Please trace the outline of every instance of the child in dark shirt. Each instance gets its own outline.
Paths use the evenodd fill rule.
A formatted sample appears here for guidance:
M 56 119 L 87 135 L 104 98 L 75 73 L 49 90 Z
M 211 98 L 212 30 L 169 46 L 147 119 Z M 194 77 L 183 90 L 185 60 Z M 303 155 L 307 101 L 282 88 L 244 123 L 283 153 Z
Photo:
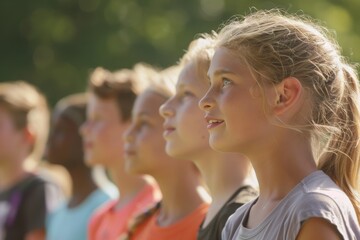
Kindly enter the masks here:
M 0 83 L 0 239 L 9 240 L 28 240 L 35 239 L 37 240 L 45 238 L 45 220 L 47 213 L 57 206 L 57 203 L 63 199 L 61 191 L 54 183 L 37 173 L 37 165 L 43 152 L 48 131 L 49 118 L 49 114 L 46 101 L 43 95 L 31 85 L 22 81 Z

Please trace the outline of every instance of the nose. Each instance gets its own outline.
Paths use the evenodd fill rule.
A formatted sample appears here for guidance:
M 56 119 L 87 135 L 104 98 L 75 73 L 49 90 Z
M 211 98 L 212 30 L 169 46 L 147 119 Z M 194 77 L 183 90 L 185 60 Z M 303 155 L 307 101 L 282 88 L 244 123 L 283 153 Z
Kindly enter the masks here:
M 131 125 L 127 127 L 123 133 L 122 136 L 124 142 L 130 142 L 134 140 L 133 134 L 132 133 L 132 129 L 133 129 L 132 125 Z
M 89 125 L 88 121 L 85 121 L 84 124 L 83 122 L 79 128 L 79 134 L 83 137 L 85 136 L 88 130 L 88 125 Z
M 209 111 L 214 105 L 214 100 L 211 96 L 211 89 L 209 89 L 205 95 L 200 99 L 199 104 L 198 104 L 200 109 L 204 111 Z
M 174 115 L 174 111 L 172 107 L 171 106 L 172 98 L 169 99 L 164 103 L 160 106 L 159 111 L 160 115 L 164 118 L 170 117 L 170 116 Z

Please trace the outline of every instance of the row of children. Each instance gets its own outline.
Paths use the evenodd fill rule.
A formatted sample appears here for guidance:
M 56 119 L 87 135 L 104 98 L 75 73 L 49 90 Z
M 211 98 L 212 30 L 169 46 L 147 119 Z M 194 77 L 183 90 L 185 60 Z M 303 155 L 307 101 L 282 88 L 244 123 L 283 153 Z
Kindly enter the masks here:
M 203 35 L 191 43 L 188 50 L 177 65 L 160 71 L 142 63 L 113 73 L 99 67 L 91 74 L 87 94 L 73 96 L 60 101 L 53 112 L 52 126 L 46 156 L 50 162 L 64 165 L 69 171 L 73 183 L 71 197 L 66 203 L 49 215 L 46 235 L 48 239 L 80 239 L 79 231 L 85 239 L 135 239 L 139 240 L 170 239 L 360 239 L 360 217 L 359 178 L 360 90 L 356 72 L 341 55 L 339 47 L 325 29 L 301 17 L 288 15 L 277 10 L 255 12 L 227 24 L 217 33 Z M 25 95 L 13 90 L 2 91 L 0 87 L 0 113 L 8 118 L 1 117 L 1 172 L 0 199 L 7 207 L 0 206 L 0 213 L 11 206 L 19 206 L 19 186 L 3 191 L 12 183 L 19 183 L 30 176 L 24 165 L 22 160 L 35 149 L 34 126 L 47 126 L 32 118 L 35 114 L 9 103 L 11 98 L 20 98 L 22 105 L 30 105 L 30 98 L 24 101 Z M 90 170 L 86 166 L 93 166 L 102 165 L 121 195 L 96 208 L 109 198 L 93 181 Z M 8 237 L 15 222 L 19 209 L 14 212 L 7 209 L 8 215 L 0 223 L 8 231 L 2 233 L 5 239 L 35 239 L 46 231 L 25 230 L 27 238 Z M 34 207 L 35 193 L 24 213 L 32 226 L 38 221 L 39 208 Z M 38 197 L 48 191 L 54 201 L 60 199 L 40 181 Z M 25 83 L 13 83 L 19 87 Z

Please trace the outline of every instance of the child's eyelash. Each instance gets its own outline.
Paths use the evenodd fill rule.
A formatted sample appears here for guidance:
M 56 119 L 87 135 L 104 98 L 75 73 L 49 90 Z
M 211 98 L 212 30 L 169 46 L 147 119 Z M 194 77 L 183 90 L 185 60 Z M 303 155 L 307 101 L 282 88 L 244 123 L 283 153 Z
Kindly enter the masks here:
M 226 78 L 222 78 L 222 86 L 226 86 L 232 83 L 232 81 Z

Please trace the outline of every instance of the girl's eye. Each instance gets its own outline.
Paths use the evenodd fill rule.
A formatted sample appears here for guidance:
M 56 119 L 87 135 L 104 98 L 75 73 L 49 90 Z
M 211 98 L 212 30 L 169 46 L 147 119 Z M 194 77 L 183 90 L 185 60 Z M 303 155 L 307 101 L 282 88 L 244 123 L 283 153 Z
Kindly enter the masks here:
M 136 121 L 136 125 L 139 129 L 140 128 L 147 125 L 147 121 L 143 120 L 138 120 Z
M 148 125 L 148 122 L 144 120 L 142 121 L 141 121 L 138 123 L 142 126 L 144 126 Z
M 184 91 L 183 95 L 186 96 L 193 96 L 193 94 L 189 91 Z
M 223 78 L 222 81 L 222 87 L 225 87 L 231 84 L 232 83 L 231 80 L 227 79 L 228 78 Z
M 193 93 L 189 91 L 182 91 L 179 95 L 180 99 L 191 97 L 193 96 Z

